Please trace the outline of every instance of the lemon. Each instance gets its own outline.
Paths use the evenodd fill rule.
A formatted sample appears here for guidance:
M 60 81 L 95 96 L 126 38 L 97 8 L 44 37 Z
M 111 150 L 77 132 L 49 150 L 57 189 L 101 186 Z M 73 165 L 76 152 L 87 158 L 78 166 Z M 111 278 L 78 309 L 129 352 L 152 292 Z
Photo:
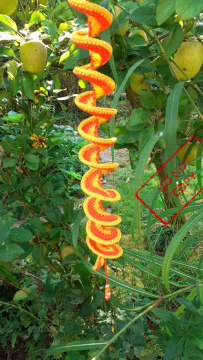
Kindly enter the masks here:
M 153 77 L 153 73 L 145 73 L 144 75 L 142 74 L 138 74 L 132 73 L 130 77 L 130 86 L 134 92 L 138 94 L 141 91 L 146 89 L 147 91 L 149 88 L 149 87 L 148 83 L 144 80 L 143 79 L 144 77 L 148 77 L 152 78 Z
M 115 33 L 115 34 L 124 36 L 124 35 L 126 32 L 128 27 L 129 21 L 127 21 L 123 26 L 119 27 Z M 115 13 L 116 19 L 118 18 L 119 14 L 121 14 L 123 11 L 117 6 L 115 6 Z
M 17 6 L 18 2 L 18 0 L 0 0 L 0 14 L 11 15 L 15 10 Z
M 191 166 L 196 166 L 196 161 L 192 161 L 191 163 L 191 159 L 192 160 L 196 158 L 197 158 L 198 143 L 195 143 L 191 150 L 187 156 L 187 159 Z M 192 143 L 188 143 L 177 153 L 179 154 L 177 154 L 181 161 L 183 160 L 187 151 L 191 144 Z
M 20 58 L 23 65 L 24 69 L 32 74 L 39 74 L 43 72 L 45 68 L 47 60 L 47 51 L 45 45 L 40 41 L 38 41 L 32 40 L 22 44 L 20 48 Z
M 73 254 L 77 255 L 77 253 L 76 249 L 73 245 L 69 245 L 65 244 L 61 247 L 61 258 L 63 259 L 67 256 Z M 74 261 L 70 261 L 70 263 L 74 263 Z
M 47 4 L 47 0 L 38 0 L 38 5 L 46 5 Z
M 183 71 L 187 76 L 190 79 L 194 77 L 197 74 L 201 67 L 203 62 L 203 47 L 201 43 L 197 41 L 189 41 L 187 42 L 183 42 L 182 44 L 176 53 L 173 60 Z M 178 78 L 181 80 L 185 80 L 187 79 L 175 65 L 175 64 L 171 62 L 171 65 Z

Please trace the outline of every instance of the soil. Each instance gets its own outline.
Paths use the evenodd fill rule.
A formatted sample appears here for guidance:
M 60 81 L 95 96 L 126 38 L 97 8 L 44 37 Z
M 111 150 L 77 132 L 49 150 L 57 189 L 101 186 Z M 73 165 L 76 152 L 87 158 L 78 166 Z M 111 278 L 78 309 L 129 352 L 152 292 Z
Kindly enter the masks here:
M 7 352 L 4 348 L 3 350 L 0 346 L 0 360 L 25 360 L 26 358 L 26 353 L 23 348 L 25 347 L 23 344 L 23 347 L 17 350 L 13 349 L 10 351 L 8 350 Z
M 126 162 L 129 162 L 129 156 L 128 151 L 125 147 L 124 149 L 114 150 L 114 162 L 115 162 L 119 163 L 119 167 L 124 167 L 126 164 Z M 111 150 L 111 148 L 107 148 L 109 149 L 103 150 L 100 154 L 101 162 L 103 163 L 110 162 L 112 161 Z

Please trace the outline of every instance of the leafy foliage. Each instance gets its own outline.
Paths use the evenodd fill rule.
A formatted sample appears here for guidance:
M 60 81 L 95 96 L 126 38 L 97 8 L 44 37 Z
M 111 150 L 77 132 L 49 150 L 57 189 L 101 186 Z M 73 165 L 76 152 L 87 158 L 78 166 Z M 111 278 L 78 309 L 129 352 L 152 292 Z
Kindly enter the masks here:
M 202 3 L 198 0 L 163 0 L 123 1 L 117 4 L 124 10 L 117 18 L 114 14 L 111 28 L 100 34 L 103 40 L 111 42 L 114 54 L 101 71 L 115 79 L 117 87 L 111 105 L 108 98 L 108 106 L 119 108 L 124 91 L 133 106 L 132 112 L 128 104 L 117 119 L 111 119 L 110 125 L 104 124 L 100 127 L 107 136 L 116 136 L 118 140 L 114 149 L 128 148 L 132 173 L 120 172 L 115 183 L 124 194 L 129 193 L 120 209 L 125 213 L 122 228 L 127 236 L 122 239 L 125 245 L 124 256 L 112 265 L 109 281 L 115 288 L 111 303 L 104 302 L 102 291 L 105 275 L 102 271 L 95 272 L 92 268 L 95 258 L 88 250 L 84 241 L 86 235 L 84 214 L 78 205 L 78 199 L 82 196 L 79 184 L 82 175 L 86 169 L 79 161 L 77 155 L 85 141 L 78 136 L 75 126 L 83 113 L 70 114 L 69 102 L 80 89 L 88 88 L 87 82 L 80 80 L 75 89 L 64 96 L 62 78 L 66 78 L 69 88 L 73 84 L 70 75 L 74 66 L 87 63 L 88 51 L 76 47 L 70 40 L 72 32 L 85 26 L 86 20 L 84 16 L 68 6 L 66 1 L 50 0 L 45 3 L 25 0 L 20 2 L 12 17 L 0 14 L 0 264 L 0 281 L 1 291 L 0 306 L 1 340 L 0 357 L 12 357 L 21 349 L 25 360 L 43 359 L 86 360 L 108 359 L 175 360 L 192 360 L 201 359 L 203 350 L 202 337 L 202 288 L 202 199 L 201 195 L 190 203 L 178 218 L 163 230 L 149 211 L 144 208 L 138 200 L 132 205 L 134 194 L 146 180 L 151 164 L 158 168 L 194 133 L 201 139 L 203 135 L 202 116 L 202 77 L 201 70 L 191 79 L 180 82 L 173 72 L 174 55 L 184 41 L 197 41 L 201 43 L 203 33 L 202 18 Z M 20 44 L 31 38 L 40 39 L 47 47 L 48 59 L 44 73 L 37 75 L 32 75 L 24 70 L 19 57 Z M 179 202 L 172 203 L 164 195 L 157 200 L 150 185 L 145 197 L 152 198 L 152 209 L 158 207 L 164 217 L 169 220 L 179 209 Z M 197 186 L 192 191 L 194 197 L 202 186 L 202 152 L 198 149 L 195 171 Z M 141 75 L 143 88 L 135 94 L 129 85 L 132 73 Z M 61 247 L 65 244 L 75 245 L 77 254 L 61 258 Z M 104 1 L 99 4 L 110 9 L 113 15 L 115 2 Z M 125 25 L 129 19 L 124 37 L 118 34 L 119 27 Z M 34 133 L 36 140 L 29 139 Z M 125 176 L 132 176 L 129 182 Z

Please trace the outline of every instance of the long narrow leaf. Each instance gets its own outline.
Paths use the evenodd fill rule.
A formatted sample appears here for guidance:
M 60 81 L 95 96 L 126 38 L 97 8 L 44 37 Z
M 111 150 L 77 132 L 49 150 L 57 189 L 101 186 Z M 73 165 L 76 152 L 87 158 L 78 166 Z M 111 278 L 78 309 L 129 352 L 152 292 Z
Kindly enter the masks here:
M 56 355 L 60 354 L 64 352 L 74 351 L 91 350 L 97 349 L 102 347 L 106 345 L 107 342 L 94 340 L 85 340 L 83 341 L 75 341 L 68 344 L 60 345 L 55 345 L 49 348 L 46 353 L 45 358 L 52 355 Z
M 150 270 L 145 266 L 140 265 L 138 262 L 136 262 L 130 258 L 128 256 L 124 255 L 124 259 L 130 264 L 139 270 L 142 274 L 144 273 L 150 277 L 153 278 L 155 278 L 162 281 L 162 280 L 161 276 L 158 276 L 157 273 L 155 273 Z M 170 281 L 168 282 L 174 286 L 179 287 L 179 284 L 172 281 Z
M 135 257 L 139 259 L 140 260 L 144 261 L 147 259 L 148 262 L 153 263 L 151 259 L 150 253 L 146 252 L 143 255 L 143 253 L 139 251 L 135 251 L 131 250 L 123 249 L 124 250 L 124 254 L 126 254 L 129 256 Z M 198 263 L 195 264 L 194 262 L 190 263 L 184 262 L 177 260 L 172 260 L 171 265 L 171 269 L 174 269 L 174 265 L 179 266 L 182 268 L 187 268 L 190 270 L 194 270 L 198 271 Z M 156 265 L 158 266 L 162 266 L 163 262 L 163 258 L 157 255 L 154 255 L 154 261 L 156 261 Z M 203 271 L 203 265 L 200 269 Z
M 168 159 L 173 155 L 176 150 L 176 141 L 177 121 L 178 109 L 180 97 L 184 85 L 184 81 L 180 83 L 176 84 L 173 90 L 169 96 L 168 99 L 166 109 L 165 124 L 165 128 L 166 150 L 166 159 Z M 175 167 L 175 163 L 171 159 L 170 163 Z
M 170 268 L 173 257 L 177 250 L 180 244 L 184 237 L 188 232 L 190 230 L 200 221 L 203 216 L 203 209 L 196 214 L 191 217 L 180 229 L 176 234 L 172 240 L 168 248 L 164 257 L 163 263 L 162 274 L 163 281 L 168 291 L 169 290 L 170 292 L 168 282 Z
M 147 143 L 143 150 L 139 159 L 136 171 L 135 178 L 135 184 L 134 189 L 135 187 L 135 194 L 141 187 L 143 182 L 144 172 L 148 159 L 154 146 L 156 142 L 160 139 L 159 132 L 157 132 Z M 137 223 L 137 227 L 140 238 L 141 238 L 141 204 L 137 197 L 135 199 L 135 218 Z
M 113 284 L 112 285 L 120 287 L 127 290 L 131 292 L 133 292 L 146 297 L 155 298 L 155 299 L 159 298 L 158 296 L 154 294 L 138 288 L 135 288 L 126 283 L 123 282 L 113 277 L 109 276 L 108 277 L 109 283 Z M 96 275 L 98 275 L 103 278 L 105 278 L 105 276 L 104 272 L 100 271 L 101 270 L 95 271 L 94 272 L 92 265 L 83 259 L 82 261 L 88 270 Z
M 165 124 L 165 128 L 166 150 L 166 160 L 170 159 L 170 157 L 177 151 L 176 147 L 177 125 L 177 121 L 178 109 L 180 97 L 184 85 L 184 81 L 180 83 L 176 84 L 173 90 L 169 96 L 168 99 L 166 109 Z M 174 157 L 168 162 L 167 166 L 168 172 L 169 173 L 174 170 L 174 169 L 176 165 L 176 157 Z M 169 185 L 170 189 L 174 188 L 175 181 L 174 177 L 172 180 L 173 180 L 171 185 Z M 179 205 L 178 200 L 175 196 L 174 199 L 177 206 Z

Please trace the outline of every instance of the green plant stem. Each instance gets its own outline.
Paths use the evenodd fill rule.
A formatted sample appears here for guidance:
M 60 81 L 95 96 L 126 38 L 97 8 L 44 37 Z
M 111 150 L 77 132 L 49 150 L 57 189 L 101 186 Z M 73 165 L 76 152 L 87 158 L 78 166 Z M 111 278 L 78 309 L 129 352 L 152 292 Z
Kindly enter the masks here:
M 0 301 L 0 305 L 4 305 L 10 307 L 16 308 L 16 309 L 20 310 L 20 311 L 25 313 L 31 317 L 36 321 L 39 323 L 40 319 L 36 317 L 31 313 L 24 309 L 18 306 L 14 305 L 13 304 Z
M 195 84 L 193 85 L 197 91 L 201 94 L 202 97 L 203 95 L 203 93 L 199 87 Z
M 27 23 L 26 16 L 24 9 L 22 5 L 21 0 L 19 0 L 19 4 L 21 8 L 23 15 L 25 25 Z
M 133 319 L 126 325 L 109 341 L 107 343 L 99 352 L 95 357 L 90 360 L 98 360 L 101 354 L 118 338 L 121 334 L 125 332 L 125 330 L 140 318 L 162 302 L 163 301 L 177 296 L 184 292 L 186 292 L 191 289 L 196 287 L 196 285 L 190 285 L 183 289 L 178 290 L 173 293 L 168 294 L 162 297 L 158 300 L 154 301 L 148 308 L 138 315 Z M 203 284 L 200 284 L 199 287 L 203 287 Z
M 192 103 L 197 112 L 202 120 L 203 120 L 203 116 L 194 102 L 188 92 L 184 86 L 183 89 L 191 103 Z
M 130 326 L 140 318 L 147 313 L 152 309 L 158 305 L 159 305 L 160 301 L 161 303 L 163 299 L 158 299 L 160 300 L 157 300 L 149 307 L 141 313 L 138 315 L 133 319 L 126 325 L 109 341 L 107 343 L 99 352 L 95 357 L 90 360 L 98 360 L 100 356 L 115 340 Z
M 162 46 L 157 36 L 155 31 L 152 28 L 152 30 L 154 34 L 155 40 L 156 38 L 157 43 L 159 46 L 169 66 L 171 71 L 178 81 L 179 82 L 181 82 L 175 73 L 172 67 L 171 66 L 170 62 L 167 56 L 166 55 L 165 51 Z M 188 98 L 197 112 L 201 119 L 203 119 L 203 116 L 194 102 L 189 94 L 185 88 L 184 86 L 183 88 Z

